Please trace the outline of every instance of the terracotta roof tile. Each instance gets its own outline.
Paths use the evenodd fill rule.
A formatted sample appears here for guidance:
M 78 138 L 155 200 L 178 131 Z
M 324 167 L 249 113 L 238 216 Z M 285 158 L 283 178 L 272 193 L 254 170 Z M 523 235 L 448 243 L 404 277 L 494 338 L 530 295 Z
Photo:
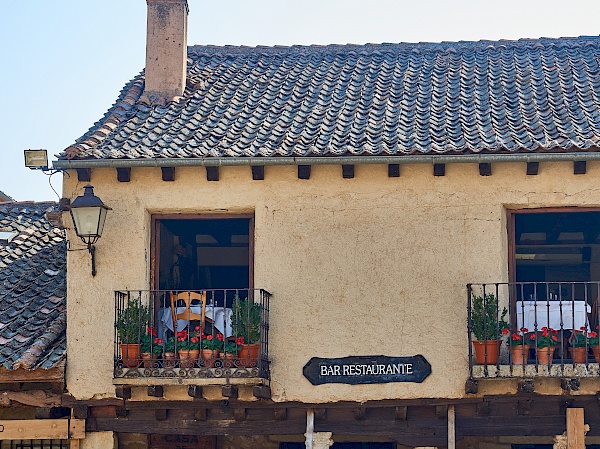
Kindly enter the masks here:
M 52 368 L 64 359 L 66 347 L 65 333 L 66 325 L 66 245 L 63 231 L 50 225 L 45 217 L 45 213 L 54 209 L 55 203 L 13 203 L 0 203 L 0 231 L 15 232 L 16 237 L 5 243 L 0 242 L 0 330 L 0 365 L 7 369 L 25 368 L 30 369 L 40 368 L 45 369 Z

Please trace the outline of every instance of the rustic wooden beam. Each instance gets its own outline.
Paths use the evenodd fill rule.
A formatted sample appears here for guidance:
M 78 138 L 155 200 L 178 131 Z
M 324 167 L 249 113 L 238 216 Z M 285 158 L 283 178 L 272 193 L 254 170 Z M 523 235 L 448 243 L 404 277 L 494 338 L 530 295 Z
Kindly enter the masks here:
M 254 386 L 252 390 L 253 394 L 256 398 L 263 399 L 270 399 L 271 397 L 271 391 L 270 387 L 263 385 L 257 385 L 259 386 Z
M 437 163 L 435 163 L 433 167 L 433 172 L 434 176 L 445 176 L 445 164 Z
M 355 174 L 355 172 L 354 165 L 344 164 L 342 166 L 342 174 L 344 179 L 349 179 L 354 178 Z
M 388 164 L 388 177 L 400 177 L 400 164 Z
M 574 173 L 575 175 L 586 174 L 586 161 L 574 161 L 573 164 Z
M 101 417 L 118 417 L 117 410 L 117 406 L 111 405 L 104 405 L 102 406 L 95 406 L 90 408 L 90 416 Z
M 188 388 L 188 395 L 193 398 L 202 398 L 202 387 L 198 385 L 189 385 Z
M 78 419 L 84 419 L 88 418 L 89 414 L 89 409 L 87 405 L 83 404 L 76 404 L 72 406 L 72 410 L 73 416 L 74 417 Z
M 147 395 L 151 397 L 163 397 L 164 393 L 162 385 L 149 385 L 147 389 Z
M 194 411 L 194 419 L 198 420 L 199 421 L 207 421 L 208 411 L 206 408 L 200 408 Z
M 127 399 L 131 399 L 131 386 L 117 385 L 115 388 L 115 396 L 118 398 Z
M 517 412 L 518 416 L 529 415 L 531 411 L 532 399 L 519 399 L 517 403 Z
M 567 398 L 569 399 L 561 399 L 559 404 L 560 410 L 561 415 L 567 414 L 566 413 L 567 408 L 572 408 L 574 404 L 574 400 L 571 398 Z
M 488 401 L 483 401 L 481 402 L 476 404 L 476 415 L 479 416 L 486 417 L 484 416 L 489 416 L 490 412 L 490 402 Z
M 79 183 L 80 182 L 91 182 L 91 169 L 89 168 L 77 168 L 76 170 Z
M 107 405 L 124 406 L 125 402 L 123 399 L 117 398 L 89 399 L 90 400 L 79 400 L 75 398 L 70 394 L 64 393 L 61 398 L 61 402 L 62 406 L 75 407 L 73 406 L 79 405 L 92 406 Z
M 491 176 L 492 174 L 492 168 L 491 163 L 479 163 L 479 172 L 481 176 Z
M 363 421 L 367 419 L 366 412 L 366 408 L 364 407 L 357 407 L 352 410 L 354 418 L 355 419 L 359 421 Z
M 304 180 L 310 179 L 311 173 L 311 165 L 298 165 L 298 179 L 306 179 Z
M 127 417 L 128 413 L 129 413 L 127 409 L 123 406 L 124 407 L 119 406 L 115 406 L 115 411 L 117 418 L 123 418 Z
M 21 404 L 36 407 L 57 407 L 61 406 L 61 395 L 54 395 L 41 390 L 32 390 L 28 391 L 5 391 L 0 395 L 4 398 L 3 402 L 10 401 L 17 402 Z
M 43 382 L 64 381 L 65 363 L 61 361 L 56 367 L 47 370 L 41 369 L 26 370 L 28 369 L 21 368 L 14 370 L 7 370 L 3 368 L 0 368 L 0 383 L 15 382 L 20 382 L 24 383 L 33 382 Z
M 30 439 L 34 440 L 43 439 L 70 439 L 68 438 L 80 439 L 85 437 L 85 421 L 72 419 L 45 419 L 41 420 L 2 420 L 2 432 L 0 432 L 0 440 L 15 440 Z
M 130 167 L 126 167 L 124 168 L 116 168 L 117 174 L 117 178 L 118 182 L 130 182 L 131 174 L 131 169 Z
M 245 421 L 246 419 L 246 409 L 242 407 L 238 408 L 233 409 L 233 416 L 235 421 Z
M 526 174 L 530 176 L 537 175 L 538 175 L 539 169 L 539 162 L 527 162 L 527 165 Z
M 277 421 L 285 421 L 287 418 L 287 408 L 278 408 L 274 410 L 274 419 Z
M 65 417 L 69 417 L 71 413 L 71 409 L 64 407 L 44 407 L 40 408 L 36 408 L 35 413 L 35 419 L 56 419 Z
M 407 413 L 408 407 L 404 406 L 398 406 L 394 408 L 396 409 L 394 414 L 395 420 L 400 421 L 406 421 L 407 419 Z
M 238 388 L 232 385 L 226 385 L 222 387 L 222 396 L 231 399 L 237 399 L 238 397 Z
M 315 408 L 314 411 L 314 415 L 315 419 L 323 420 L 327 418 L 327 409 L 325 408 Z
M 436 417 L 441 419 L 442 418 L 446 419 L 448 414 L 448 406 L 446 405 L 439 405 L 435 406 L 435 413 Z
M 219 181 L 219 167 L 217 166 L 208 166 L 207 165 L 206 170 L 207 181 Z
M 162 180 L 165 181 L 175 181 L 175 167 L 161 167 L 162 175 Z
M 168 410 L 166 409 L 156 409 L 155 412 L 155 419 L 158 421 L 166 421 L 168 417 Z
M 253 180 L 264 180 L 264 166 L 251 166 Z
M 567 449 L 585 449 L 585 437 L 584 408 L 569 408 L 566 412 L 566 422 L 567 444 Z

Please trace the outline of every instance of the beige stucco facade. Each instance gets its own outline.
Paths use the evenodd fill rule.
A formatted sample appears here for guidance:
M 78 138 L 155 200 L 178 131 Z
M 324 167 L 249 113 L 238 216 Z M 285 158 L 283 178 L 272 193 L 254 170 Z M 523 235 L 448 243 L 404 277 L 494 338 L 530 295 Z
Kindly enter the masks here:
M 600 163 L 588 162 L 587 175 L 574 175 L 572 162 L 542 162 L 538 176 L 526 176 L 524 163 L 494 163 L 492 176 L 480 177 L 477 164 L 447 164 L 445 176 L 433 177 L 431 164 L 402 165 L 400 178 L 388 178 L 386 165 L 357 165 L 354 179 L 343 179 L 340 165 L 313 166 L 310 180 L 298 180 L 296 166 L 267 166 L 263 181 L 253 181 L 249 167 L 221 167 L 219 182 L 207 182 L 204 167 L 177 168 L 175 182 L 162 181 L 160 168 L 132 168 L 130 182 L 118 183 L 115 168 L 93 169 L 91 181 L 97 195 L 111 208 L 102 237 L 96 245 L 97 276 L 91 277 L 89 255 L 85 250 L 68 253 L 68 348 L 67 389 L 78 399 L 113 397 L 114 290 L 151 289 L 151 214 L 254 213 L 254 286 L 271 292 L 269 348 L 273 400 L 313 403 L 421 398 L 463 398 L 468 375 L 467 306 L 466 283 L 508 281 L 507 208 L 600 206 Z M 422 383 L 393 383 L 374 385 L 312 385 L 302 376 L 302 368 L 311 357 L 337 357 L 381 354 L 391 356 L 423 355 L 432 366 L 432 374 Z M 72 199 L 82 194 L 83 186 L 74 172 L 64 178 L 64 196 Z M 481 385 L 481 394 L 515 391 L 512 380 Z M 82 246 L 72 229 L 68 229 L 72 249 Z M 559 385 L 551 382 L 543 392 L 559 394 Z M 599 389 L 590 383 L 590 392 Z

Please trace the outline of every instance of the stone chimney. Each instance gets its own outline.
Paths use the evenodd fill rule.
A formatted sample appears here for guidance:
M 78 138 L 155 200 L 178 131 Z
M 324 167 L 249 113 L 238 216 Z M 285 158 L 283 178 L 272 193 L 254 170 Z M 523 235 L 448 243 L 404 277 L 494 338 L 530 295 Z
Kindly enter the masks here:
M 164 102 L 183 95 L 186 83 L 187 49 L 187 23 L 188 7 L 187 0 L 147 0 L 147 30 L 145 88 L 142 99 L 154 104 Z

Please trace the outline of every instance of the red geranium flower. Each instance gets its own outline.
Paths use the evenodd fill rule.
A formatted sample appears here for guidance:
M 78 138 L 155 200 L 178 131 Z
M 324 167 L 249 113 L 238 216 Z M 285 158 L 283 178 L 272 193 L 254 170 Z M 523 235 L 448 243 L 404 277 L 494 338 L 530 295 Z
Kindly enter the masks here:
M 244 337 L 242 336 L 240 336 L 236 338 L 235 341 L 236 344 L 240 345 L 244 344 Z
M 223 334 L 219 333 L 217 333 L 216 336 L 217 340 L 222 341 L 223 341 L 224 337 Z

